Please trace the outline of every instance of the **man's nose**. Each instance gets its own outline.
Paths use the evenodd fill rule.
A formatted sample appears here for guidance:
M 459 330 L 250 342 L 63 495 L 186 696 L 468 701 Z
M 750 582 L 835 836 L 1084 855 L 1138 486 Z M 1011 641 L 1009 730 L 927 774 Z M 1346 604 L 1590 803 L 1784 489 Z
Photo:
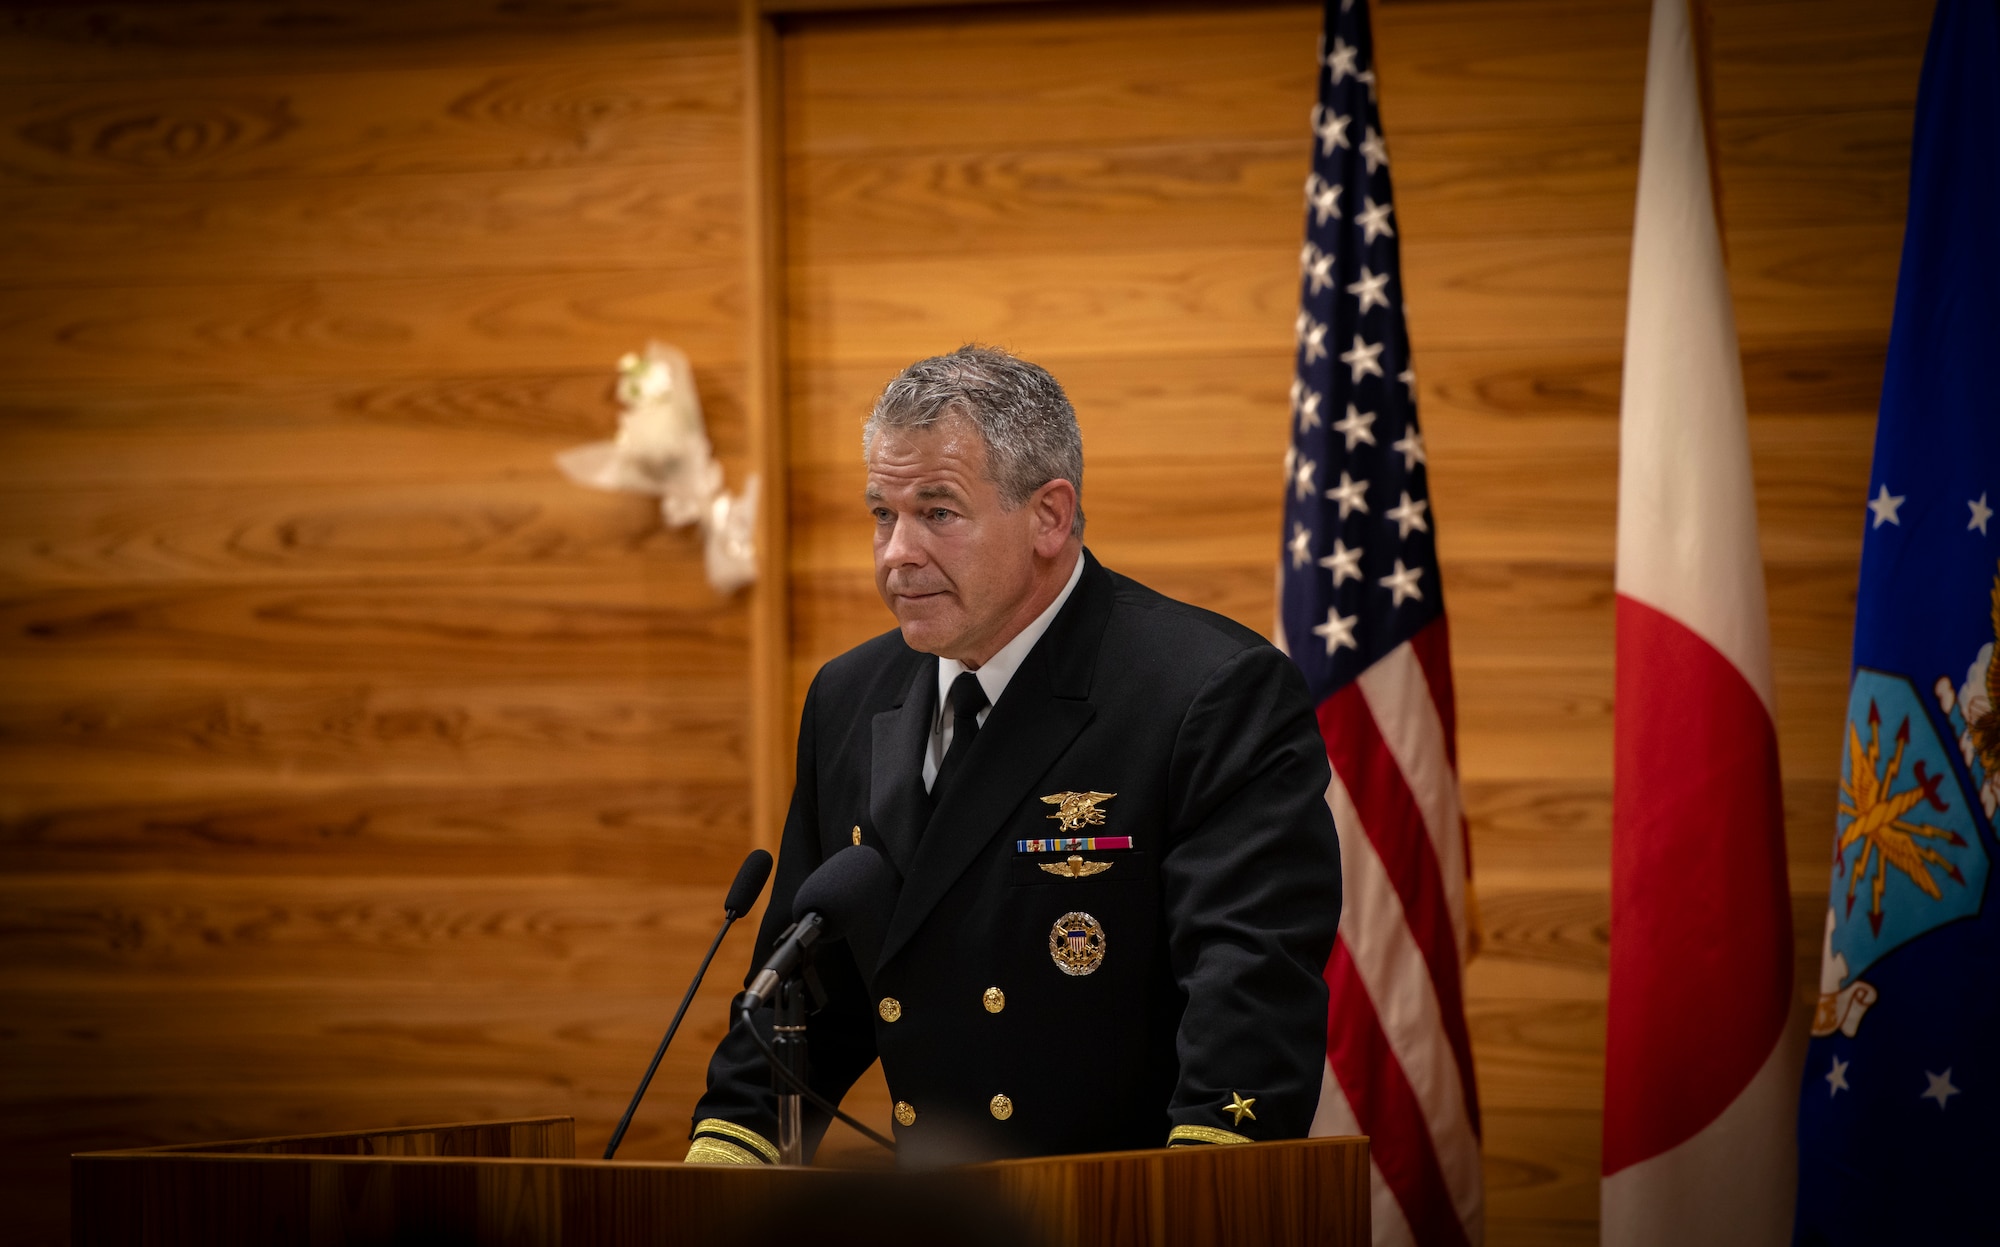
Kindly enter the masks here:
M 878 557 L 882 564 L 893 566 L 916 564 L 925 562 L 916 522 L 907 516 L 898 515 L 880 549 Z

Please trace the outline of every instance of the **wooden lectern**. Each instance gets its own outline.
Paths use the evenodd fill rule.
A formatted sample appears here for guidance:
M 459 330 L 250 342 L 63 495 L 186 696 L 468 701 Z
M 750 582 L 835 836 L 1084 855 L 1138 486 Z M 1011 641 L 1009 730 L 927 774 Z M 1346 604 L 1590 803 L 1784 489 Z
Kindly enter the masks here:
M 834 1169 L 710 1166 L 575 1159 L 573 1119 L 556 1117 L 78 1154 L 73 1159 L 73 1243 L 80 1247 L 233 1247 L 250 1244 L 464 1243 L 578 1247 L 621 1244 L 728 1244 L 739 1227 L 783 1195 L 810 1195 L 813 1183 L 840 1183 L 843 1174 Z M 1213 1245 L 1365 1247 L 1369 1240 L 1368 1140 L 1325 1138 L 1299 1141 L 999 1161 L 952 1171 L 953 1180 L 984 1190 L 1010 1205 L 1054 1247 L 1207 1247 Z

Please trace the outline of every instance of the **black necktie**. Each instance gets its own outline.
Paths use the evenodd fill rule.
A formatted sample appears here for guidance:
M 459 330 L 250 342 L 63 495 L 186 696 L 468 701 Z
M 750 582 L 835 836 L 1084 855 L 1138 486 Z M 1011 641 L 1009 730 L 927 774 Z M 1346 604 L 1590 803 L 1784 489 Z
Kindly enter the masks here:
M 985 692 L 976 674 L 970 671 L 959 674 L 947 695 L 952 709 L 953 736 L 931 789 L 933 804 L 942 799 L 949 785 L 963 768 L 963 759 L 970 750 L 980 731 L 978 713 L 989 704 Z

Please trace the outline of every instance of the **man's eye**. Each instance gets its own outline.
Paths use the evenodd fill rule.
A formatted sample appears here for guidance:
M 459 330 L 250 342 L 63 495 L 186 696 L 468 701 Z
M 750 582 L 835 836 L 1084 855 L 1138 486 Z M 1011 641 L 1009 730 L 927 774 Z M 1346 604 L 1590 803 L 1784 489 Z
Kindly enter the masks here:
M 952 517 L 952 513 L 948 509 L 942 508 L 934 508 L 931 514 L 931 518 L 935 521 L 941 522 Z

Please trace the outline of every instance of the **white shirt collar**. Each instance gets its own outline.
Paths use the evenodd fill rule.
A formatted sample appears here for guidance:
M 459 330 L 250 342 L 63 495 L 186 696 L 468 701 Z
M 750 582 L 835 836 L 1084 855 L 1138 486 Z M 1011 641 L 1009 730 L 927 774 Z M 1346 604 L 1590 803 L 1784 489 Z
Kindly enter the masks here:
M 982 726 L 1021 664 L 1058 615 L 1080 580 L 1084 567 L 1084 557 L 1079 549 L 1072 571 L 1063 588 L 1049 606 L 975 672 L 989 704 L 976 717 Z M 947 721 L 944 713 L 951 685 L 966 668 L 958 659 L 940 658 L 937 671 L 938 695 L 929 744 L 925 755 L 923 781 L 927 790 L 932 786 L 944 754 L 949 747 L 953 725 Z
M 1063 588 L 1049 606 L 975 672 L 990 706 L 996 705 L 1021 663 L 1045 633 L 1068 599 L 1081 577 L 1084 561 L 1080 550 L 1073 568 Z M 940 658 L 938 672 L 939 707 L 943 706 L 954 681 L 966 668 L 958 659 Z M 983 711 L 980 720 L 984 724 Z

